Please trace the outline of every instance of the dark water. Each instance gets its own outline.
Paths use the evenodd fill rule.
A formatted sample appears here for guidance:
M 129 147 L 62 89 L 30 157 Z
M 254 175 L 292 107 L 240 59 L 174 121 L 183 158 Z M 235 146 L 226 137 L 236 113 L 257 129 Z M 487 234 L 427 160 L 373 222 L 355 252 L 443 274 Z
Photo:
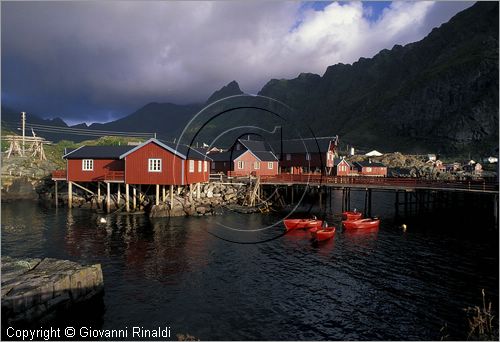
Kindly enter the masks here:
M 497 313 L 498 293 L 498 234 L 476 226 L 434 227 L 432 223 L 410 226 L 404 234 L 391 219 L 393 207 L 392 199 L 383 194 L 375 194 L 373 212 L 383 217 L 381 229 L 373 232 L 344 232 L 339 228 L 334 239 L 320 245 L 312 245 L 306 232 L 294 232 L 278 238 L 284 228 L 274 227 L 255 232 L 239 232 L 233 229 L 256 230 L 276 222 L 281 217 L 277 213 L 266 215 L 229 214 L 222 216 L 197 218 L 149 219 L 142 215 L 108 215 L 106 224 L 99 224 L 98 219 L 103 216 L 86 210 L 48 208 L 29 202 L 6 203 L 2 205 L 2 255 L 25 257 L 53 257 L 88 263 L 102 263 L 105 283 L 104 313 L 97 313 L 93 320 L 94 328 L 119 329 L 136 325 L 152 328 L 170 326 L 173 334 L 188 333 L 204 340 L 255 339 L 292 340 L 296 339 L 365 340 L 439 340 L 441 327 L 446 323 L 450 337 L 463 339 L 467 329 L 464 308 L 481 303 L 481 288 L 485 290 Z M 270 239 L 259 244 L 232 243 L 222 239 L 246 242 Z M 328 220 L 338 226 L 338 217 L 329 213 Z M 353 196 L 354 204 L 362 202 L 362 194 Z M 340 198 L 335 194 L 334 207 L 339 208 Z

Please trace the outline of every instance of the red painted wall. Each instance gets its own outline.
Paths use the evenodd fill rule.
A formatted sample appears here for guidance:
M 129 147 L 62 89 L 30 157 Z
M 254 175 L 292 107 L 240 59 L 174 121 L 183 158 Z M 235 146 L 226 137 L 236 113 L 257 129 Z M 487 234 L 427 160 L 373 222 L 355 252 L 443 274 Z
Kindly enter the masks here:
M 205 173 L 202 160 L 202 171 L 198 173 L 198 161 L 195 161 L 195 166 L 193 174 L 189 172 L 189 161 L 184 160 L 152 142 L 129 154 L 125 158 L 125 182 L 131 184 L 149 184 L 172 185 L 180 185 L 208 181 L 210 170 L 210 162 L 207 160 L 207 170 Z M 161 172 L 148 172 L 148 160 L 151 158 L 157 158 L 162 160 L 162 168 Z M 182 170 L 184 164 L 184 179 L 182 179 Z
M 360 174 L 364 176 L 387 176 L 387 167 L 362 167 Z M 368 169 L 371 168 L 371 170 Z
M 67 171 L 68 181 L 83 182 L 103 181 L 105 174 L 109 171 L 124 171 L 124 160 L 102 159 L 93 159 L 93 171 L 83 171 L 82 159 L 67 159 Z
M 189 165 L 190 161 L 186 159 L 185 164 L 185 184 L 197 183 L 202 182 L 209 182 L 209 177 L 211 165 L 210 161 L 206 160 L 207 166 L 206 172 L 204 166 L 204 160 L 193 160 L 194 164 L 194 171 L 190 173 Z M 201 163 L 201 173 L 199 170 L 199 163 Z
M 333 167 L 333 161 L 327 161 L 327 154 L 317 153 L 310 153 L 310 160 L 306 160 L 306 153 L 289 153 L 291 160 L 287 160 L 287 153 L 284 153 L 282 162 L 280 160 L 280 166 L 285 170 L 291 170 L 292 167 L 295 167 L 294 174 L 297 174 L 296 169 L 301 167 L 303 173 L 313 172 L 317 169 L 321 169 L 322 172 L 324 172 L 324 168 L 331 164 Z
M 256 176 L 267 175 L 278 175 L 278 162 L 276 161 L 272 162 L 273 168 L 269 170 L 267 161 L 260 161 L 250 152 L 246 152 L 233 161 L 233 169 L 231 173 L 234 176 L 247 176 L 251 174 Z M 243 161 L 243 169 L 238 169 L 238 161 Z M 256 170 L 254 163 L 256 162 L 260 162 L 260 168 Z
M 351 174 L 352 172 L 350 167 L 348 163 L 343 160 L 338 164 L 338 165 L 334 167 L 334 175 L 339 176 L 347 176 Z

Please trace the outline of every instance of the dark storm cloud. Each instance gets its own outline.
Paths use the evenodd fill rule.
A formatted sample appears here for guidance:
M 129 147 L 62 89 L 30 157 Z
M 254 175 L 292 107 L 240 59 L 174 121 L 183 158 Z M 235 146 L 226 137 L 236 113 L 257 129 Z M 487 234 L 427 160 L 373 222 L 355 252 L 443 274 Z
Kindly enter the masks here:
M 454 14 L 471 3 L 393 3 L 373 22 L 363 14 L 364 7 L 359 3 L 329 4 L 318 9 L 291 2 L 22 2 L 2 2 L 2 104 L 48 116 L 60 116 L 73 121 L 107 121 L 117 116 L 125 115 L 150 101 L 182 103 L 203 101 L 215 90 L 234 79 L 240 83 L 244 91 L 255 93 L 271 78 L 290 78 L 303 71 L 323 73 L 327 66 L 339 62 L 351 63 L 361 56 L 370 57 L 379 50 L 421 39 L 435 26 L 447 20 Z

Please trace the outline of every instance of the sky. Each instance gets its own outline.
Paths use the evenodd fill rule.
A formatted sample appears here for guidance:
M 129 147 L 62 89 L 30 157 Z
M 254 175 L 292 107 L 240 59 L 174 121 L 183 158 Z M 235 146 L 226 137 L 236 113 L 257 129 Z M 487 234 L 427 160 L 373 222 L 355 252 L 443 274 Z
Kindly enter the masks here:
M 180 104 L 203 102 L 216 90 L 233 80 L 237 81 L 244 92 L 256 94 L 270 79 L 295 78 L 303 71 L 322 75 L 329 65 L 355 62 L 361 57 L 370 58 L 383 49 L 420 40 L 434 28 L 448 21 L 452 16 L 473 4 L 469 2 L 371 2 L 219 1 L 175 1 L 44 2 L 3 2 L 1 6 L 1 105 L 37 114 L 47 118 L 60 117 L 70 124 L 82 122 L 107 122 L 129 114 L 150 102 L 170 102 Z

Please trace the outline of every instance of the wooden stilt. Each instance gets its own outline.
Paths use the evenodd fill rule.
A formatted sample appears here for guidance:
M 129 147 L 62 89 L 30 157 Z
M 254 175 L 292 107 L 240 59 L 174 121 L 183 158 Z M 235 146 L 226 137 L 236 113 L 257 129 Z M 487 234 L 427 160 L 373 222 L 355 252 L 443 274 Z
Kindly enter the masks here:
M 100 208 L 101 206 L 101 184 L 99 181 L 97 184 L 98 187 L 97 192 L 97 207 Z
M 68 183 L 68 207 L 71 208 L 72 208 L 72 183 L 70 180 Z
M 109 214 L 110 210 L 111 201 L 110 190 L 110 183 L 108 183 L 110 182 L 106 183 L 107 187 L 106 206 L 107 211 Z
M 173 194 L 174 190 L 173 189 L 173 185 L 170 185 L 170 208 L 173 208 Z
M 177 186 L 177 195 L 180 195 L 181 189 L 181 187 L 179 186 Z
M 160 199 L 160 185 L 158 184 L 156 184 L 156 205 L 159 205 Z
M 141 185 L 138 186 L 139 198 L 138 209 L 141 210 L 142 204 L 142 196 Z
M 189 198 L 191 202 L 193 200 L 192 193 L 193 188 L 191 183 L 189 186 Z
M 130 211 L 129 200 L 129 184 L 125 184 L 125 197 L 126 207 L 126 211 L 128 212 Z
M 120 185 L 118 182 L 117 187 L 117 204 L 119 207 L 120 202 L 121 192 Z
M 162 202 L 164 202 L 165 204 L 166 200 L 166 190 L 165 185 L 162 185 Z
M 55 205 L 57 208 L 58 204 L 58 184 L 56 180 L 55 182 Z
M 133 210 L 136 210 L 137 206 L 137 191 L 135 185 L 133 188 Z
M 197 191 L 196 189 L 197 194 L 196 195 L 197 199 L 200 199 L 201 195 L 201 183 L 197 183 Z

